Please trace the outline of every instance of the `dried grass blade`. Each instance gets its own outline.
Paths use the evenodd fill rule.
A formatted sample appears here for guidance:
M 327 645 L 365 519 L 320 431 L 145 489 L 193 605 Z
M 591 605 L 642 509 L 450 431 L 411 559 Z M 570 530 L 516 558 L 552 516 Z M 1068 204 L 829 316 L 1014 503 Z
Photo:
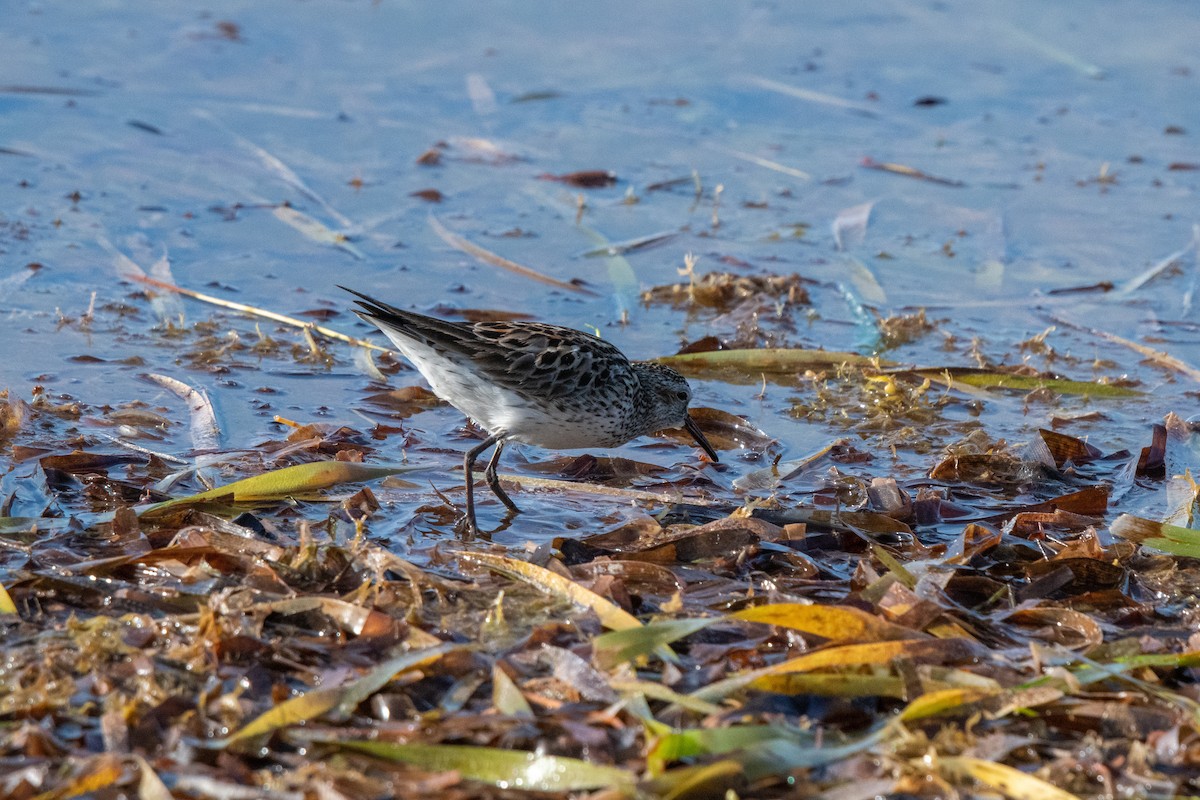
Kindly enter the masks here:
M 1183 258 L 1190 252 L 1200 250 L 1200 225 L 1195 225 L 1193 229 L 1193 236 L 1190 242 L 1184 247 L 1162 259 L 1151 267 L 1128 281 L 1111 295 L 1111 299 L 1123 299 L 1153 281 L 1169 269 L 1180 264 Z
M 1080 325 L 1055 315 L 1048 315 L 1050 319 L 1056 323 L 1097 336 L 1113 343 L 1121 345 L 1135 351 L 1151 362 L 1164 368 L 1186 375 L 1195 381 L 1200 382 L 1200 370 L 1162 351 L 1155 350 L 1147 346 L 1100 329 Z
M 595 296 L 594 292 L 582 286 L 559 280 L 536 271 L 491 252 L 450 231 L 442 225 L 438 219 L 432 215 L 428 218 L 431 229 L 446 243 L 488 265 L 499 267 L 530 279 L 572 292 Z
M 854 533 L 867 541 L 872 541 L 875 536 L 894 533 L 911 534 L 911 529 L 906 523 L 885 514 L 869 511 L 840 511 L 829 509 L 794 507 L 786 509 L 776 510 L 761 508 L 755 510 L 754 516 L 779 525 L 794 523 L 801 523 L 820 526 Z
M 219 298 L 141 275 L 127 274 L 126 278 L 214 305 L 249 315 L 264 318 L 298 328 L 312 330 L 328 338 L 370 349 L 387 352 L 389 348 L 379 346 L 370 341 L 349 336 L 338 331 L 298 319 L 256 307 Z
M 134 280 L 155 285 L 162 284 L 174 286 L 170 278 L 169 261 L 164 270 L 163 263 L 167 260 L 165 255 L 150 268 L 157 278 L 150 278 L 142 267 L 115 247 L 102 235 L 98 240 L 98 244 L 112 257 L 118 276 L 124 279 Z M 149 298 L 152 309 L 162 324 L 170 324 L 182 320 L 184 315 L 182 303 L 176 297 L 150 294 Z
M 220 438 L 221 432 L 212 403 L 205 391 L 168 376 L 150 373 L 140 376 L 176 395 L 187 404 L 189 413 L 189 431 L 194 456 L 194 460 L 189 468 L 176 473 L 171 484 L 193 471 L 205 487 L 211 488 L 215 483 L 215 477 L 208 468 L 222 457 L 219 453 L 221 447 Z
M 868 157 L 864 159 L 860 164 L 863 168 L 886 172 L 916 179 L 944 186 L 959 188 L 966 185 L 963 181 L 946 178 L 928 173 L 920 169 L 903 164 L 888 162 L 878 162 Z
M 1071 667 L 1074 678 L 1082 685 L 1088 685 L 1115 678 L 1134 687 L 1147 696 L 1154 697 L 1185 712 L 1190 718 L 1192 726 L 1200 721 L 1200 703 L 1188 696 L 1168 688 L 1157 680 L 1147 680 L 1137 676 L 1138 667 L 1151 663 L 1144 660 L 1139 661 L 1137 657 L 1104 663 L 1098 662 L 1079 654 L 1074 654 L 1074 658 L 1080 663 Z M 1174 663 L 1181 666 L 1190 662 L 1194 663 L 1197 654 L 1193 652 L 1173 656 Z M 1156 666 L 1175 666 L 1169 661 L 1165 664 L 1159 662 Z
M 879 361 L 871 357 L 849 352 L 801 349 L 768 348 L 764 349 L 736 349 L 672 355 L 658 358 L 658 362 L 693 373 L 728 370 L 757 375 L 764 373 L 794 373 L 809 369 L 849 364 L 861 366 L 889 366 L 895 362 Z
M 359 260 L 365 260 L 365 255 L 351 243 L 345 234 L 333 230 L 318 220 L 288 205 L 278 205 L 273 210 L 273 215 L 282 222 L 311 240 L 318 243 L 332 246 L 343 250 Z
M 612 285 L 619 315 L 622 320 L 627 319 L 632 309 L 636 308 L 639 295 L 638 281 L 631 265 L 623 254 L 634 247 L 635 239 L 629 242 L 612 244 L 599 232 L 579 223 L 577 228 L 596 245 L 597 249 L 585 254 L 585 258 L 595 255 L 604 255 L 609 280 Z M 676 235 L 673 231 L 642 238 L 646 241 L 663 241 L 668 237 Z
M 1109 525 L 1109 535 L 1137 543 L 1141 543 L 1150 538 L 1162 536 L 1164 524 L 1161 522 L 1128 514 L 1122 514 Z
M 238 143 L 256 156 L 269 171 L 274 173 L 281 181 L 324 208 L 339 224 L 346 228 L 354 227 L 352 221 L 341 214 L 305 183 L 299 176 L 278 157 L 246 138 L 232 131 L 208 111 L 195 111 L 196 116 L 207 119 L 233 137 Z
M 867 105 L 828 94 L 798 87 L 761 76 L 751 75 L 745 77 L 750 84 L 763 89 L 779 93 L 802 100 L 828 106 L 855 111 L 872 117 L 877 116 L 876 110 Z
M 813 179 L 810 174 L 798 169 L 777 162 L 735 149 L 722 149 L 725 153 L 740 160 L 805 181 L 809 181 Z
M 651 248 L 661 245 L 679 236 L 679 230 L 668 230 L 633 238 L 618 242 L 610 242 L 601 234 L 581 224 L 579 229 L 595 242 L 596 247 L 581 254 L 585 258 L 616 256 Z
M 1009 22 L 999 21 L 996 26 L 1001 30 L 1053 60 L 1071 67 L 1087 77 L 1094 79 L 1101 79 L 1105 77 L 1104 69 L 1080 58 L 1051 43 L 1039 38 Z
M 214 408 L 206 392 L 169 376 L 152 373 L 143 374 L 144 378 L 166 389 L 187 403 L 189 414 L 189 430 L 193 450 L 199 452 L 220 450 L 220 428 L 217 422 Z
M 1040 377 L 1035 375 L 1018 375 L 999 371 L 970 368 L 940 368 L 932 369 L 904 370 L 904 372 L 954 388 L 964 385 L 980 389 L 996 389 L 1026 392 L 1042 388 L 1069 395 L 1082 395 L 1098 398 L 1121 398 L 1142 396 L 1143 392 L 1127 387 L 1087 381 Z

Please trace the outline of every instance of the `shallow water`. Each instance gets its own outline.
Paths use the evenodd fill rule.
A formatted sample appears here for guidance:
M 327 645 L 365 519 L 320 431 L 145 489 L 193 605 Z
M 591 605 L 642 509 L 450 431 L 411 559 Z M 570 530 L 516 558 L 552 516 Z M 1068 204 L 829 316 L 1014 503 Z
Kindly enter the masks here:
M 328 345 L 332 361 L 296 361 L 299 333 L 177 297 L 149 302 L 120 259 L 188 288 L 288 315 L 333 312 L 325 324 L 363 337 L 372 333 L 350 316 L 339 282 L 430 313 L 494 308 L 598 332 L 635 357 L 662 356 L 706 335 L 733 339 L 744 316 L 640 303 L 639 290 L 677 282 L 686 252 L 698 256 L 697 272 L 798 273 L 808 280 L 813 306 L 757 319 L 770 344 L 870 352 L 879 344 L 873 318 L 926 308 L 937 329 L 885 354 L 895 361 L 936 367 L 1026 363 L 1080 380 L 1128 376 L 1149 394 L 1122 404 L 1068 397 L 1050 403 L 990 394 L 977 421 L 992 438 L 1021 442 L 1059 416 L 1098 407 L 1104 415 L 1068 427 L 1107 452 L 1147 445 L 1150 423 L 1195 407 L 1195 382 L 1063 320 L 1140 342 L 1200 366 L 1195 316 L 1198 98 L 1200 12 L 1187 3 L 1164 3 L 854 4 L 839 7 L 737 2 L 696 12 L 692 4 L 608 4 L 605 12 L 524 4 L 213 3 L 202 9 L 134 3 L 18 4 L 0 31 L 5 86 L 0 87 L 0 340 L 5 342 L 0 387 L 27 399 L 35 385 L 87 404 L 82 431 L 109 406 L 144 400 L 174 422 L 154 448 L 186 456 L 192 447 L 185 403 L 138 377 L 167 374 L 208 392 L 219 415 L 221 449 L 249 448 L 286 434 L 272 417 L 363 427 L 374 385 L 347 345 Z M 804 388 L 696 381 L 697 403 L 736 412 L 779 442 L 768 453 L 727 453 L 711 490 L 729 496 L 733 481 L 776 455 L 796 459 L 846 433 L 841 427 L 788 414 Z M 631 510 L 590 496 L 517 498 L 528 511 L 497 539 L 515 545 L 615 521 Z M 406 419 L 410 456 L 434 467 L 422 480 L 453 490 L 462 418 L 446 406 Z M 568 293 L 477 262 L 437 236 L 430 214 L 454 234 L 559 280 L 582 279 L 595 294 Z M 452 536 L 435 517 L 408 519 L 433 498 L 422 481 L 416 489 L 379 490 L 395 511 L 396 549 L 405 550 L 404 531 Z M 928 473 L 949 432 L 938 429 L 924 452 L 902 449 L 857 471 L 904 477 Z M 228 353 L 197 363 L 191 355 L 227 342 L 231 330 L 253 345 L 256 326 L 285 345 L 272 354 Z M 644 439 L 619 452 L 687 474 L 692 452 Z M 670 239 L 617 260 L 584 256 L 598 239 L 614 243 L 669 231 Z M 612 170 L 620 180 L 610 188 L 582 189 L 541 178 L 579 170 Z M 324 228 L 297 230 L 273 212 L 283 202 Z M 405 436 L 378 442 L 377 460 L 399 461 Z M 863 166 L 866 161 L 915 168 L 936 181 Z M 1149 493 L 1130 509 L 1156 516 L 1157 496 Z M 192 325 L 210 320 L 215 340 L 206 347 Z M 1171 257 L 1176 263 L 1143 284 L 1138 277 Z M 418 156 L 437 146 L 441 164 L 420 166 Z M 23 480 L 20 466 L 4 480 L 6 496 Z M 444 197 L 434 204 L 411 194 L 432 187 Z M 847 210 L 870 203 L 865 228 Z M 399 372 L 391 387 L 420 382 L 414 373 Z M 1114 290 L 1060 293 L 1108 281 Z M 1051 328 L 1042 348 L 1019 345 Z M 164 320 L 186 332 L 166 337 Z M 551 456 L 529 447 L 531 462 Z

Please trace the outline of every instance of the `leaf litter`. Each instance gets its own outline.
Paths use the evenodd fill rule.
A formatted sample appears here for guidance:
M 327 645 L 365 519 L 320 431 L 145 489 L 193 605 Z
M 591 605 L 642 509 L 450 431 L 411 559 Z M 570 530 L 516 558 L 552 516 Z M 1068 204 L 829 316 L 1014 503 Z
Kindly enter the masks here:
M 171 786 L 177 791 L 302 793 L 316 786 L 348 796 L 508 796 L 526 791 L 624 796 L 814 796 L 875 786 L 875 793 L 984 792 L 1030 797 L 1154 796 L 1200 793 L 1193 756 L 1200 725 L 1194 597 L 1200 587 L 1195 530 L 1197 432 L 1171 414 L 1134 453 L 1051 429 L 1021 447 L 988 437 L 977 416 L 980 403 L 1049 403 L 1083 395 L 1102 415 L 1105 404 L 1137 396 L 1134 387 L 1011 365 L 913 367 L 884 361 L 874 353 L 836 353 L 794 346 L 792 310 L 807 307 L 810 284 L 797 277 L 688 276 L 688 283 L 651 290 L 644 299 L 723 319 L 711 349 L 663 358 L 685 371 L 750 383 L 765 375 L 793 390 L 792 414 L 841 426 L 847 437 L 795 462 L 780 461 L 772 438 L 734 414 L 701 408 L 697 420 L 721 447 L 762 465 L 730 492 L 706 469 L 661 467 L 627 459 L 550 459 L 504 477 L 590 508 L 591 526 L 521 553 L 485 540 L 417 543 L 404 559 L 390 549 L 388 496 L 430 491 L 383 475 L 445 468 L 404 424 L 438 403 L 420 387 L 371 388 L 363 394 L 365 428 L 287 422 L 288 437 L 214 454 L 219 487 L 189 492 L 193 477 L 162 489 L 175 430 L 208 442 L 211 409 L 179 378 L 155 377 L 189 403 L 104 411 L 67 396 L 0 397 L 0 439 L 15 461 L 0 519 L 6 657 L 0 670 L 3 758 L 19 768 L 0 780 L 9 797 Z M 249 371 L 245 334 L 220 334 L 221 324 L 197 323 L 157 346 L 200 349 L 183 362 Z M 314 362 L 309 346 L 262 348 L 253 357 L 319 370 L 352 357 L 334 350 Z M 880 321 L 897 349 L 944 326 L 916 313 Z M 732 309 L 753 308 L 777 349 L 742 347 Z M 1160 520 L 1119 512 L 1121 498 L 1161 491 L 1173 509 Z M 77 427 L 80 419 L 107 420 L 123 441 L 144 427 L 160 437 L 138 451 Z M 431 495 L 410 535 L 451 525 L 453 511 Z M 403 437 L 413 464 L 382 464 L 377 449 L 390 437 Z M 921 469 L 890 467 L 897 451 Z M 381 366 L 405 382 L 386 355 Z

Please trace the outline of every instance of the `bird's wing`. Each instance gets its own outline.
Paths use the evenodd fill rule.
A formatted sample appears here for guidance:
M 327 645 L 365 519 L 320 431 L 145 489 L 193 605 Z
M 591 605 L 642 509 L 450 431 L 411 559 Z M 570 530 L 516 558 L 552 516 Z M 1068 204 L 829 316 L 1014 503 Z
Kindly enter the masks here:
M 589 334 L 562 327 L 530 322 L 489 322 L 472 324 L 447 321 L 400 309 L 353 290 L 345 289 L 359 298 L 360 316 L 385 330 L 412 340 L 478 371 L 482 379 L 529 397 L 549 399 L 589 393 L 617 382 L 628 382 L 631 378 L 626 357 L 613 345 Z
M 491 380 L 503 387 L 531 397 L 551 399 L 580 395 L 611 388 L 614 382 L 627 382 L 631 375 L 627 359 L 615 346 L 589 334 L 561 327 L 536 323 L 477 323 L 471 326 L 470 357 Z

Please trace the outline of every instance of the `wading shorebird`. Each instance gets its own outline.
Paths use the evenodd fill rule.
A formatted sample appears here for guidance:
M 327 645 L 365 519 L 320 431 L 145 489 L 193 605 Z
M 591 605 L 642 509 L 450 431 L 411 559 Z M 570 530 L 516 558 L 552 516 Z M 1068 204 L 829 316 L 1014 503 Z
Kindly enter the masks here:
M 396 308 L 355 290 L 340 287 L 358 297 L 356 314 L 380 329 L 427 380 L 436 394 L 484 428 L 490 436 L 464 454 L 466 522 L 471 533 L 477 532 L 473 492 L 473 466 L 487 447 L 496 446 L 484 472 L 487 484 L 510 511 L 520 511 L 500 485 L 495 468 L 507 442 L 514 441 L 552 449 L 606 448 L 618 446 L 638 437 L 671 428 L 684 428 L 715 463 L 719 457 L 688 412 L 692 392 L 686 379 L 672 368 L 652 362 L 630 360 L 613 345 L 590 334 L 565 327 L 529 322 L 451 322 Z

